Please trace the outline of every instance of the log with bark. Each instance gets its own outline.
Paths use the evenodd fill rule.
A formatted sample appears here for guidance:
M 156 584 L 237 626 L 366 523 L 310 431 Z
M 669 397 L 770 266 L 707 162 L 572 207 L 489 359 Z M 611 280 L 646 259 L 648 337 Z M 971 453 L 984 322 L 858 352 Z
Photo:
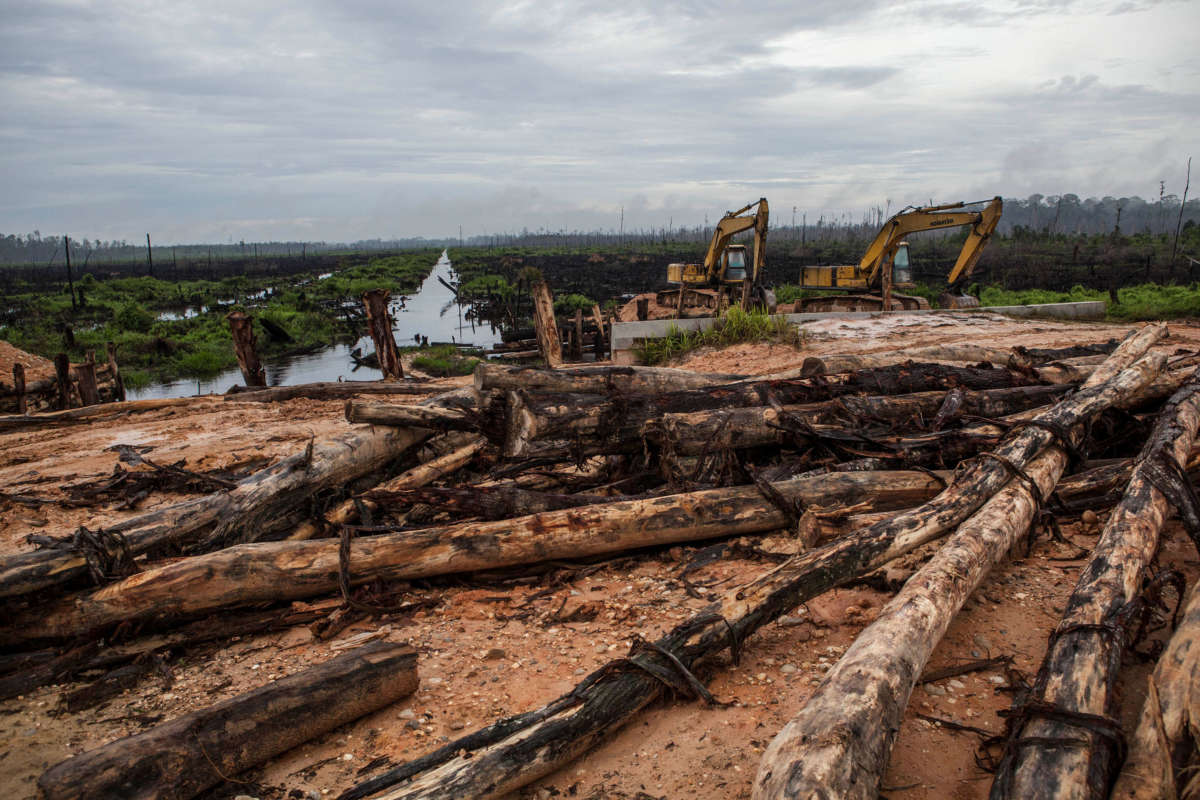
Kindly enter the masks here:
M 885 605 L 877 619 L 859 635 L 841 659 L 830 669 L 800 712 L 776 736 L 763 754 L 754 784 L 755 800 L 821 797 L 830 800 L 873 800 L 879 796 L 881 777 L 910 696 L 932 652 L 968 597 L 1025 533 L 1039 506 L 1024 480 L 1013 480 L 970 518 L 904 586 L 900 593 Z M 1037 483 L 1040 497 L 1049 495 L 1069 460 L 1063 449 L 1050 446 L 1028 464 L 1024 473 Z
M 614 390 L 630 394 L 655 394 L 720 385 L 744 379 L 745 375 L 696 373 L 685 369 L 602 365 L 586 367 L 571 367 L 551 371 L 529 367 L 513 367 L 482 361 L 475 367 L 474 378 L 475 386 L 479 391 L 522 389 L 532 392 L 573 393 L 594 393 L 605 394 Z
M 355 430 L 320 443 L 312 443 L 311 448 L 239 482 L 237 488 L 168 506 L 124 521 L 107 529 L 105 540 L 90 556 L 108 564 L 126 554 L 136 556 L 160 545 L 193 546 L 201 538 L 214 544 L 237 538 L 257 539 L 299 522 L 295 515 L 306 508 L 306 499 L 319 489 L 345 486 L 347 482 L 374 471 L 432 435 L 430 430 L 381 427 Z M 75 544 L 68 547 L 45 549 L 0 558 L 0 597 L 20 595 L 69 581 L 88 573 L 88 551 Z M 473 391 L 456 390 L 425 401 L 427 406 L 444 408 L 474 402 Z
M 1130 740 L 1129 754 L 1122 766 L 1110 797 L 1114 800 L 1173 800 L 1194 795 L 1200 757 L 1200 593 L 1194 585 L 1183 615 L 1147 683 L 1145 699 L 1134 736 Z
M 108 797 L 186 800 L 282 752 L 415 692 L 418 684 L 415 649 L 406 644 L 374 642 L 257 689 L 63 761 L 47 770 L 37 782 L 43 800 Z
M 1076 346 L 1052 349 L 1002 348 L 966 343 L 935 345 L 874 354 L 828 354 L 806 358 L 802 366 L 807 376 L 825 375 L 861 369 L 893 365 L 907 361 L 988 363 L 1019 369 L 1066 359 L 1104 357 L 1117 347 L 1118 341 L 1112 338 L 1108 342 L 1087 346 Z
M 736 487 L 585 506 L 486 523 L 469 523 L 360 537 L 352 541 L 347 566 L 351 585 L 377 580 L 405 580 L 559 559 L 585 557 L 651 546 L 769 531 L 789 526 L 789 515 L 753 487 Z M 88 634 L 123 621 L 151 620 L 160 623 L 229 607 L 310 597 L 337 589 L 340 569 L 339 541 L 321 540 L 266 542 L 235 546 L 155 567 L 83 595 L 17 612 L 0 634 L 0 647 Z M 910 506 L 938 490 L 941 481 L 922 472 L 888 474 L 848 472 L 778 482 L 771 485 L 784 503 L 805 505 L 860 504 L 866 511 Z
M 359 395 L 427 395 L 442 392 L 449 388 L 446 384 L 435 382 L 418 382 L 409 377 L 404 383 L 385 381 L 351 381 L 323 382 L 259 389 L 236 386 L 230 388 L 226 394 L 228 400 L 240 402 L 280 402 L 299 397 L 321 400 L 349 399 Z
M 725 595 L 719 603 L 675 628 L 651 646 L 635 646 L 629 657 L 603 666 L 568 693 L 540 709 L 509 718 L 453 742 L 428 755 L 369 780 L 342 795 L 340 800 L 377 796 L 391 800 L 453 796 L 500 797 L 560 767 L 602 741 L 670 687 L 686 695 L 705 691 L 683 672 L 709 664 L 729 646 L 736 650 L 746 637 L 805 600 L 867 572 L 955 528 L 1011 480 L 1007 468 L 994 459 L 981 459 L 957 474 L 949 487 L 924 506 L 793 558 L 754 581 Z M 1161 357 L 1141 360 L 1109 381 L 1087 388 L 1061 402 L 1039 420 L 1078 438 L 1082 424 L 1108 406 L 1149 382 L 1164 362 Z M 996 453 L 1017 467 L 1024 467 L 1049 445 L 1054 434 L 1039 426 L 1012 432 Z M 1127 339 L 1110 360 L 1123 365 L 1144 353 L 1162 331 Z
M 1170 507 L 1190 490 L 1189 480 L 1183 471 L 1200 425 L 1200 375 L 1200 370 L 1168 401 L 1140 455 L 1123 498 L 1110 515 L 1088 565 L 1083 570 L 1054 633 L 1030 693 L 1017 699 L 1011 725 L 1011 739 L 991 791 L 992 798 L 1105 797 L 1118 764 L 1114 730 L 1120 727 L 1113 717 L 1118 708 L 1116 690 L 1120 667 L 1134 621 L 1127 612 L 1134 608 Z

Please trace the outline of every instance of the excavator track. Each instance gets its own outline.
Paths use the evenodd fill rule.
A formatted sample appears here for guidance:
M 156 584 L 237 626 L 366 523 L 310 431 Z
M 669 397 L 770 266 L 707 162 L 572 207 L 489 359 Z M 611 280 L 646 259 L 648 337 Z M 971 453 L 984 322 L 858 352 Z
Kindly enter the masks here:
M 804 298 L 796 303 L 795 312 L 806 313 L 839 312 L 859 312 L 882 311 L 884 307 L 882 296 L 867 294 L 858 295 L 835 295 L 820 297 Z M 892 293 L 890 311 L 921 310 L 930 308 L 928 301 L 922 297 Z

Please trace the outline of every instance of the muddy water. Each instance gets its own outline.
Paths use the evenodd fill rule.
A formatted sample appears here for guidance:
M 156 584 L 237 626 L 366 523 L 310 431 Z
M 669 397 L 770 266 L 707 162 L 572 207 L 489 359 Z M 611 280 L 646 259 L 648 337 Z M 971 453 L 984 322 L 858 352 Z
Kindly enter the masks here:
M 393 329 L 397 344 L 402 347 L 414 343 L 414 336 L 425 336 L 431 342 L 451 342 L 488 347 L 499 338 L 499 333 L 490 326 L 473 325 L 463 318 L 467 308 L 458 304 L 452 291 L 442 285 L 438 278 L 452 284 L 456 278 L 448 255 L 444 251 L 431 273 L 416 294 L 394 298 L 391 309 L 395 323 Z M 356 347 L 367 354 L 375 348 L 368 336 L 353 344 L 337 344 L 314 353 L 283 357 L 265 363 L 267 382 L 271 387 L 323 381 L 379 379 L 383 375 L 378 369 L 356 366 L 350 354 Z M 156 385 L 131 393 L 131 398 L 165 398 L 224 392 L 231 386 L 242 383 L 241 371 L 235 368 L 205 380 L 186 380 Z

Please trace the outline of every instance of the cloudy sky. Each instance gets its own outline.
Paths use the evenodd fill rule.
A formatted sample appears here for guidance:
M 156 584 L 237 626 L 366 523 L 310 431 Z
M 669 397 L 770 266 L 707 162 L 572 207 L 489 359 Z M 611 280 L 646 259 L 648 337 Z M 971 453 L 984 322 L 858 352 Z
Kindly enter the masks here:
M 762 195 L 771 199 L 775 219 L 790 222 L 792 207 L 814 218 L 922 202 L 1060 193 L 1157 196 L 1159 179 L 1179 195 L 1187 156 L 1200 154 L 1200 1 L 839 0 L 531 2 L 246 1 L 0 0 L 0 233 L 32 231 L 135 240 L 149 231 L 161 242 L 458 235 L 513 230 L 615 228 L 622 205 L 627 228 L 701 224 Z

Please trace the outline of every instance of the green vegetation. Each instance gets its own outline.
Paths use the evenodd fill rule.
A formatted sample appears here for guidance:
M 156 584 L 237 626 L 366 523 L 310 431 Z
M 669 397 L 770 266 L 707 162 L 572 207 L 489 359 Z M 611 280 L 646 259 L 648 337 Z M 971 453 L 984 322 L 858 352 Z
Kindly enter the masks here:
M 265 358 L 316 350 L 350 336 L 343 305 L 356 304 L 364 290 L 387 287 L 393 294 L 414 293 L 431 270 L 440 251 L 416 251 L 388 256 L 345 258 L 344 267 L 322 280 L 315 272 L 249 278 L 242 274 L 213 280 L 168 281 L 148 276 L 104 278 L 88 273 L 76 280 L 77 304 L 74 308 L 66 282 L 51 290 L 16 283 L 6 300 L 6 316 L 0 319 L 0 337 L 27 351 L 50 358 L 63 351 L 74 361 L 81 361 L 89 348 L 103 355 L 107 341 L 115 342 L 127 385 L 132 388 L 182 378 L 207 378 L 237 366 L 225 314 L 236 309 L 252 314 L 260 354 Z M 267 319 L 286 335 L 274 335 L 262 324 Z
M 746 342 L 780 342 L 799 346 L 802 342 L 800 329 L 791 326 L 783 316 L 772 316 L 760 311 L 745 311 L 733 306 L 707 329 L 695 331 L 686 331 L 673 324 L 664 338 L 645 341 L 634 350 L 645 364 L 660 364 L 678 358 L 688 352 L 705 346 L 720 347 Z
M 572 293 L 562 296 L 556 297 L 554 301 L 554 311 L 556 315 L 573 315 L 576 310 L 582 310 L 589 313 L 595 304 L 595 301 L 584 295 Z
M 421 349 L 412 362 L 412 367 L 435 377 L 451 377 L 471 374 L 480 360 L 476 355 L 480 352 L 476 350 L 465 351 L 451 344 L 443 344 Z
M 1150 320 L 1200 316 L 1200 283 L 1165 286 L 1149 283 L 1116 290 L 1117 302 L 1113 303 L 1107 292 L 1076 285 L 1066 292 L 1057 292 L 1040 289 L 1032 289 L 1013 291 L 994 286 L 984 287 L 979 294 L 982 305 L 1011 305 L 1104 300 L 1108 302 L 1107 314 L 1110 318 L 1125 320 Z

